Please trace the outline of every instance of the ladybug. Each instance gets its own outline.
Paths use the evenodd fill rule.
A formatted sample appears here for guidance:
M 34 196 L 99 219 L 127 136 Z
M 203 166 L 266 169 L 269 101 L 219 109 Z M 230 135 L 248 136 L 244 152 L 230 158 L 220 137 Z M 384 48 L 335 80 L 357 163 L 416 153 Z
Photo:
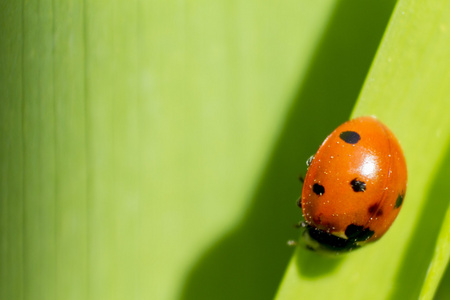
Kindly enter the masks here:
M 318 150 L 316 154 L 307 161 L 308 168 L 303 184 L 302 195 L 298 202 L 305 220 L 302 224 L 304 228 L 303 236 L 307 249 L 335 254 L 344 253 L 358 248 L 367 243 L 375 241 L 382 237 L 393 223 L 399 212 L 405 197 L 407 182 L 407 171 L 406 162 L 401 148 L 398 141 L 393 134 L 387 127 L 374 117 L 360 117 L 343 123 L 327 137 Z

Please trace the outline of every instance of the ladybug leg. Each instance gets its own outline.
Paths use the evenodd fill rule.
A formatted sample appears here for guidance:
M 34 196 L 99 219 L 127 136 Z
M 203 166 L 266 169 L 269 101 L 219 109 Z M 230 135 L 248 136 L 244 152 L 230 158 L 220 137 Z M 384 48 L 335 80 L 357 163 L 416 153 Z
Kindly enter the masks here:
M 297 200 L 297 207 L 298 205 L 301 209 L 301 195 Z M 304 183 L 304 179 L 302 175 L 301 174 L 298 178 L 299 180 L 302 184 Z
M 308 168 L 311 164 L 314 158 L 314 155 L 312 155 L 307 159 L 306 164 Z
M 288 240 L 287 243 L 288 246 L 294 247 L 298 245 L 298 242 L 294 240 Z
M 301 221 L 293 226 L 296 226 L 294 227 L 298 229 L 300 228 L 304 228 L 308 226 L 308 225 L 305 221 Z

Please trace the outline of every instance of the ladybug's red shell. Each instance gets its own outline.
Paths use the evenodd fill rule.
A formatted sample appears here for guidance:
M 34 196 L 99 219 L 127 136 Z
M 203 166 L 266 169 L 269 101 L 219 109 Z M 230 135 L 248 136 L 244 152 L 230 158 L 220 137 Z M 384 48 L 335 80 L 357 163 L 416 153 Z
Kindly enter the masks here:
M 373 241 L 381 237 L 389 228 L 399 213 L 406 192 L 407 178 L 406 162 L 400 146 L 397 140 L 390 130 L 378 120 L 372 117 L 361 117 L 347 122 L 340 126 L 328 136 L 320 147 L 310 163 L 305 179 L 302 192 L 301 205 L 306 224 L 308 228 L 307 232 L 310 248 L 317 248 L 319 244 L 325 244 L 325 248 L 338 251 L 354 249 L 369 241 Z

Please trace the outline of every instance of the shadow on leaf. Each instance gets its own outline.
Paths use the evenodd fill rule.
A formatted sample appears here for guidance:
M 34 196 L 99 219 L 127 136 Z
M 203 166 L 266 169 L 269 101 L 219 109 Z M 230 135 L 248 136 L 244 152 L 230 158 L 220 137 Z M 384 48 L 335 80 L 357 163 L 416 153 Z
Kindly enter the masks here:
M 252 200 L 246 216 L 237 226 L 213 245 L 200 258 L 188 275 L 181 299 L 269 299 L 273 297 L 294 249 L 290 248 L 286 245 L 287 240 L 298 237 L 300 233 L 292 226 L 301 219 L 301 212 L 295 203 L 301 192 L 301 186 L 297 178 L 306 171 L 305 160 L 315 152 L 322 141 L 335 127 L 347 119 L 356 100 L 394 5 L 395 1 L 340 1 L 336 7 L 309 68 L 305 81 L 299 84 L 299 89 L 294 98 L 282 132 L 278 139 Z M 299 271 L 306 276 L 318 276 L 328 272 L 337 266 L 338 259 L 333 263 L 326 263 L 323 258 L 312 252 Z
M 444 217 L 450 203 L 450 193 L 448 187 L 448 178 L 450 178 L 450 147 L 443 158 L 438 170 L 432 178 L 429 186 L 429 190 L 425 201 L 426 205 L 423 208 L 416 224 L 416 228 L 412 231 L 414 234 L 410 239 L 409 243 L 403 256 L 403 261 L 400 267 L 394 282 L 394 288 L 390 299 L 418 299 L 430 262 L 434 253 L 434 250 Z M 440 289 L 444 291 L 445 287 Z

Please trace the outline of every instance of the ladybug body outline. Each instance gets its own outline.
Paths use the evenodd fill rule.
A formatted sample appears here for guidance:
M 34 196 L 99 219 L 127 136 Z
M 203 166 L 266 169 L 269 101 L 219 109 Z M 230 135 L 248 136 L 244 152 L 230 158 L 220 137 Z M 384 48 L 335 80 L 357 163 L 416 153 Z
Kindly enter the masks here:
M 406 192 L 407 178 L 406 162 L 400 145 L 391 131 L 383 124 L 374 117 L 359 117 L 342 124 L 328 136 L 319 148 L 315 155 L 310 157 L 307 162 L 308 169 L 304 180 L 301 198 L 298 204 L 301 208 L 305 219 L 303 237 L 308 249 L 336 253 L 347 252 L 360 247 L 367 243 L 375 241 L 385 234 L 399 213 Z

